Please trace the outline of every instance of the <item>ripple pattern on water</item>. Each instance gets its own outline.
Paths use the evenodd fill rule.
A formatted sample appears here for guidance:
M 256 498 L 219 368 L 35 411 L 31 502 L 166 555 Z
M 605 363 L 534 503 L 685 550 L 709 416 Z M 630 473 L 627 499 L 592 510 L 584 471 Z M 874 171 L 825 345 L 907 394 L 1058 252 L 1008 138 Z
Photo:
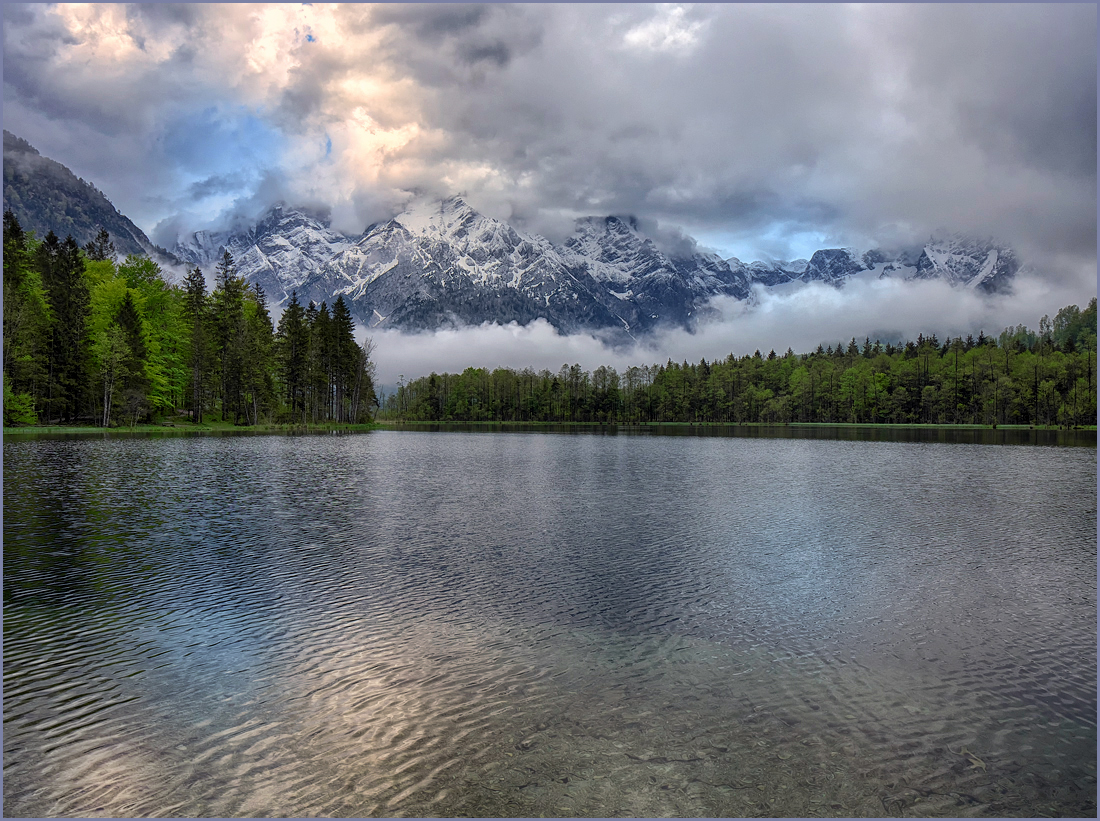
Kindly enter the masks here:
M 847 442 L 381 433 L 354 437 L 21 442 L 4 445 L 4 808 L 7 815 L 209 816 L 642 815 L 932 815 L 1095 814 L 1096 462 L 1091 450 Z

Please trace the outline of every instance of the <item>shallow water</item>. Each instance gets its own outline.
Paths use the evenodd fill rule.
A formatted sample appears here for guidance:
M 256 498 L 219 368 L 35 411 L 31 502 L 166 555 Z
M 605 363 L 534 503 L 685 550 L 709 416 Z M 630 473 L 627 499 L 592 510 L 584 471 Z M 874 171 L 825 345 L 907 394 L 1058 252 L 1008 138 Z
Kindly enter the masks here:
M 1095 449 L 696 437 L 513 435 L 385 431 L 355 436 L 4 442 L 4 815 L 313 816 L 746 816 L 1096 815 L 1096 456 Z

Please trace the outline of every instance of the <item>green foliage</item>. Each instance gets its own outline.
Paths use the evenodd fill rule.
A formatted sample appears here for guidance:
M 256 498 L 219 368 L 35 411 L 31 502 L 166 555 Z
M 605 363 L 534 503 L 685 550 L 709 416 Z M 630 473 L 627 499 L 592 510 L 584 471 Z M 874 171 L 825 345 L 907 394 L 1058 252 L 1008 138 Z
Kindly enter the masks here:
M 11 385 L 6 373 L 3 376 L 3 391 L 4 425 L 8 427 L 17 427 L 37 424 L 37 415 L 34 408 L 34 398 L 28 393 L 15 394 L 12 390 Z
M 86 258 L 91 261 L 113 261 L 115 256 L 116 250 L 114 245 L 110 238 L 109 232 L 101 227 L 95 238 L 84 245 L 83 248 Z
M 47 346 L 52 315 L 42 278 L 34 264 L 37 243 L 23 232 L 13 213 L 9 209 L 4 215 L 3 332 L 3 371 L 7 379 L 11 380 L 15 393 L 26 392 L 33 396 L 45 385 L 47 374 L 45 367 Z
M 1023 326 L 1005 329 L 997 344 L 985 336 L 939 340 L 935 333 L 897 347 L 866 339 L 862 348 L 853 341 L 807 354 L 732 356 L 719 361 L 630 367 L 622 375 L 605 366 L 586 373 L 579 365 L 563 366 L 559 373 L 469 368 L 461 374 L 435 373 L 402 385 L 384 402 L 383 416 L 390 419 L 457 421 L 525 421 L 635 424 L 656 422 L 761 423 L 817 422 L 824 423 L 1026 424 L 1065 425 L 1093 424 L 1096 417 L 1096 370 L 1095 335 L 1089 337 L 1089 316 L 1095 324 L 1095 302 L 1085 311 L 1064 310 L 1038 334 Z
M 36 249 L 35 264 L 41 276 L 51 308 L 52 320 L 49 330 L 45 368 L 47 375 L 45 413 L 47 418 L 57 417 L 63 420 L 74 420 L 81 411 L 87 394 L 88 362 L 87 326 L 90 308 L 89 284 L 85 275 L 83 256 L 71 235 L 63 243 L 51 231 Z
M 168 283 L 153 260 L 131 255 L 117 265 L 110 259 L 88 259 L 72 238 L 36 241 L 9 210 L 4 217 L 4 380 L 6 424 L 91 417 L 106 426 L 120 416 L 130 424 L 190 409 L 195 422 L 212 412 L 240 424 L 369 421 L 376 406 L 389 418 L 421 420 L 584 422 L 630 424 L 657 422 L 856 422 L 1081 425 L 1096 419 L 1096 299 L 1083 310 L 1071 305 L 1041 320 L 1038 334 L 1021 324 L 998 335 L 939 340 L 934 333 L 903 344 L 849 341 L 801 355 L 774 353 L 628 368 L 621 374 L 605 365 L 587 373 L 576 364 L 551 371 L 467 368 L 462 374 L 433 373 L 399 388 L 381 404 L 375 394 L 371 342 L 357 346 L 349 309 L 341 296 L 330 306 L 302 305 L 293 293 L 275 330 L 262 291 L 243 282 L 227 252 L 217 267 L 216 288 L 207 294 L 203 272 L 194 268 L 178 287 Z

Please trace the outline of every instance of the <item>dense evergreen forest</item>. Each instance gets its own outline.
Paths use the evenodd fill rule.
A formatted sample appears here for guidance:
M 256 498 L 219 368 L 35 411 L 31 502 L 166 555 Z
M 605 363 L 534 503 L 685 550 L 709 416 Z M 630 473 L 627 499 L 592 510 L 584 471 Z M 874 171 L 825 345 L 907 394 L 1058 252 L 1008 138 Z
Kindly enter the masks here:
M 274 328 L 262 289 L 240 278 L 228 251 L 217 266 L 215 286 L 209 293 L 201 269 L 192 269 L 181 284 L 171 284 L 157 264 L 145 256 L 130 255 L 118 263 L 110 236 L 105 230 L 81 248 L 71 236 L 62 241 L 51 231 L 42 241 L 23 229 L 10 209 L 4 213 L 3 328 L 4 426 L 50 423 L 112 425 L 184 419 L 198 423 L 218 420 L 245 426 L 266 423 L 369 422 L 376 406 L 370 343 L 360 346 L 354 341 L 351 315 L 341 296 L 330 309 L 327 304 L 302 306 L 294 295 Z
M 850 341 L 803 354 L 769 352 L 712 361 L 632 367 L 621 374 L 605 366 L 586 373 L 577 365 L 564 365 L 559 372 L 470 368 L 459 374 L 435 374 L 412 381 L 384 399 L 382 418 L 412 421 L 523 421 L 634 424 L 677 422 L 742 424 L 805 422 L 832 423 L 1094 425 L 1096 421 L 1096 298 L 1083 310 L 1074 304 L 1040 320 L 1038 333 L 1022 325 L 1006 329 L 995 338 L 984 336 L 939 340 L 934 333 L 900 345 Z

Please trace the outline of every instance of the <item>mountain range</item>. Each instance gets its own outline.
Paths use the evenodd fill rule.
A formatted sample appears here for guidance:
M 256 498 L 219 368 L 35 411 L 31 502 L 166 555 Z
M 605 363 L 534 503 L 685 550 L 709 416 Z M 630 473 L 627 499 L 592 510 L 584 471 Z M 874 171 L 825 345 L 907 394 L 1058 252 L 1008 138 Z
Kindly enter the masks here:
M 208 269 L 229 249 L 242 275 L 261 284 L 273 301 L 282 304 L 295 291 L 300 301 L 330 301 L 342 294 L 359 321 L 370 327 L 384 326 L 415 330 L 433 329 L 447 324 L 526 323 L 542 316 L 562 332 L 599 329 L 637 335 L 664 323 L 689 328 L 710 312 L 709 302 L 717 295 L 752 300 L 755 286 L 769 288 L 819 282 L 841 287 L 854 277 L 893 277 L 907 280 L 942 279 L 955 286 L 989 293 L 1007 290 L 1020 265 L 1015 253 L 1004 245 L 944 232 L 922 246 L 893 253 L 823 248 L 804 260 L 745 263 L 704 251 L 688 242 L 689 251 L 666 251 L 631 217 L 588 217 L 576 221 L 573 234 L 560 245 L 477 212 L 459 195 L 442 200 L 422 202 L 354 237 L 335 232 L 322 216 L 280 203 L 247 228 L 219 233 L 197 232 L 181 239 L 171 250 L 181 261 Z
M 460 196 L 418 202 L 391 219 L 368 226 L 358 237 L 334 230 L 324 214 L 279 203 L 252 222 L 221 232 L 199 231 L 181 235 L 170 251 L 157 247 L 98 191 L 12 134 L 4 133 L 4 200 L 28 230 L 72 235 L 82 243 L 106 226 L 120 253 L 146 253 L 161 261 L 200 267 L 209 274 L 227 249 L 247 282 L 260 284 L 277 310 L 296 294 L 300 302 L 330 302 L 342 295 L 358 321 L 367 326 L 429 331 L 446 325 L 547 321 L 562 332 L 591 331 L 610 337 L 636 337 L 664 324 L 690 328 L 714 310 L 710 302 L 716 297 L 753 301 L 761 289 L 792 288 L 819 281 L 839 288 L 854 278 L 942 279 L 957 287 L 992 293 L 1008 290 L 1021 264 L 1012 249 L 1000 243 L 945 232 L 934 236 L 922 246 L 895 251 L 837 248 L 817 250 L 809 259 L 747 263 L 700 249 L 690 238 L 670 249 L 649 234 L 637 219 L 627 216 L 595 216 L 577 220 L 572 234 L 559 244 L 478 212 Z

